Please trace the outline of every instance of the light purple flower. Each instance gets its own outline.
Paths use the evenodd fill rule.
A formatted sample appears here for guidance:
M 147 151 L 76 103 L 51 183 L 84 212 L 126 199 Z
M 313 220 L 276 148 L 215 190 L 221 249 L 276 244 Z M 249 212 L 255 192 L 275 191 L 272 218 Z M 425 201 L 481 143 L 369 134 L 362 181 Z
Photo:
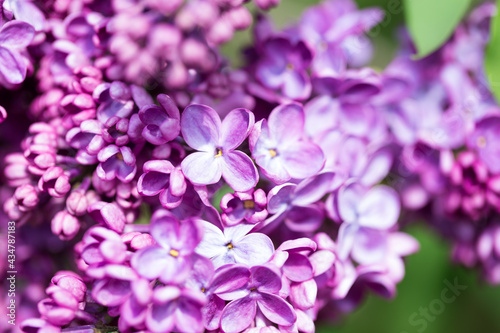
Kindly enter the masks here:
M 200 291 L 196 291 L 186 288 L 180 288 L 176 286 L 162 286 L 154 289 L 152 299 L 152 305 L 148 310 L 146 316 L 146 325 L 149 330 L 154 333 L 170 332 L 174 331 L 185 332 L 203 332 L 204 328 L 201 308 L 206 303 L 206 296 Z
M 198 220 L 189 219 L 181 223 L 170 213 L 164 210 L 160 210 L 154 213 L 151 223 L 150 232 L 153 237 L 156 241 L 157 245 L 145 248 L 139 251 L 132 257 L 131 261 L 132 265 L 141 276 L 150 279 L 158 279 L 165 283 L 177 283 L 184 282 L 189 275 L 193 262 L 192 254 L 194 253 L 196 247 L 203 237 L 203 228 Z
M 289 39 L 282 37 L 273 37 L 264 42 L 263 49 L 263 57 L 258 64 L 256 70 L 256 78 L 267 88 L 278 90 L 285 96 L 294 100 L 302 100 L 308 98 L 311 93 L 311 83 L 307 71 L 312 58 L 311 52 L 303 41 L 299 41 L 296 43 Z
M 221 208 L 223 212 L 222 219 L 226 226 L 230 226 L 241 223 L 244 219 L 248 223 L 255 224 L 264 220 L 268 214 L 266 209 L 267 203 L 267 199 L 265 193 L 262 189 L 257 189 L 255 192 L 253 189 L 245 192 L 226 193 L 221 200 Z
M 0 31 L 0 72 L 1 76 L 0 81 L 4 84 L 11 85 L 18 84 L 24 81 L 27 71 L 26 61 L 20 53 L 21 50 L 26 48 L 31 42 L 34 36 L 34 30 L 32 26 L 24 22 L 18 21 L 12 21 L 3 25 Z
M 225 332 L 229 333 L 242 331 L 250 326 L 254 320 L 258 309 L 262 312 L 267 319 L 276 324 L 283 326 L 290 326 L 294 324 L 297 318 L 295 312 L 290 304 L 276 294 L 281 290 L 281 277 L 279 273 L 276 269 L 269 266 L 255 266 L 250 269 L 251 274 L 247 286 L 240 291 L 244 296 L 236 299 L 227 304 L 223 311 L 221 318 L 221 329 Z
M 279 184 L 283 183 L 293 178 L 302 179 L 315 175 L 322 169 L 325 159 L 322 150 L 315 144 L 306 139 L 304 129 L 305 120 L 302 106 L 298 104 L 287 104 L 276 107 L 269 116 L 268 121 L 264 120 L 256 124 L 250 138 L 250 147 L 252 151 L 252 156 L 260 167 L 265 175 L 275 182 Z
M 123 182 L 128 183 L 134 178 L 137 170 L 136 161 L 136 157 L 130 148 L 126 146 L 118 147 L 114 145 L 110 145 L 102 149 L 98 154 L 98 159 L 101 163 L 97 166 L 96 173 L 99 178 L 106 181 L 114 180 L 116 178 Z
M 481 159 L 486 165 L 491 173 L 495 174 L 500 172 L 500 149 L 498 144 L 500 137 L 499 135 L 500 131 L 500 116 L 490 116 L 482 119 L 476 123 L 476 127 L 473 133 L 468 137 L 467 144 L 471 149 L 475 149 Z
M 400 203 L 397 193 L 391 188 L 384 185 L 379 185 L 372 188 L 368 189 L 356 183 L 351 183 L 340 189 L 338 193 L 338 213 L 343 222 L 340 227 L 338 238 L 338 252 L 340 259 L 345 260 L 350 253 L 354 259 L 360 263 L 372 263 L 380 261 L 384 256 L 386 249 L 387 232 L 395 225 L 399 217 L 400 209 Z
M 224 232 L 216 226 L 208 222 L 203 222 L 204 230 L 203 239 L 196 249 L 197 253 L 211 259 L 216 268 L 227 264 L 238 263 L 242 263 L 251 266 L 263 264 L 267 262 L 271 257 L 274 251 L 274 246 L 271 240 L 267 235 L 260 233 L 252 233 L 248 234 L 255 225 L 249 224 L 240 224 L 230 227 L 224 228 Z
M 5 10 L 11 11 L 16 19 L 27 23 L 31 25 L 38 31 L 43 30 L 45 22 L 45 17 L 41 10 L 29 0 L 7 0 L 2 3 Z
M 216 184 L 222 176 L 231 188 L 236 191 L 246 191 L 254 187 L 258 180 L 258 173 L 251 159 L 241 151 L 235 150 L 247 137 L 254 124 L 254 114 L 244 109 L 236 109 L 230 112 L 222 123 L 217 112 L 208 106 L 193 104 L 184 109 L 181 120 L 181 128 L 184 139 L 188 145 L 198 151 L 189 155 L 183 160 L 181 165 L 184 175 L 195 185 Z
M 149 142 L 156 145 L 161 145 L 174 139 L 180 134 L 180 115 L 179 110 L 172 99 L 168 95 L 160 94 L 157 98 L 161 106 L 153 105 L 147 105 L 142 107 L 139 112 L 139 117 L 145 126 L 142 132 L 142 136 Z
M 298 232 L 311 232 L 317 230 L 323 222 L 325 216 L 322 205 L 318 202 L 325 194 L 334 189 L 335 174 L 328 172 L 307 179 L 298 184 L 288 183 L 274 187 L 268 194 L 268 212 L 273 215 L 261 224 L 256 227 L 259 230 L 264 230 L 267 232 L 277 227 L 283 221 L 290 230 Z

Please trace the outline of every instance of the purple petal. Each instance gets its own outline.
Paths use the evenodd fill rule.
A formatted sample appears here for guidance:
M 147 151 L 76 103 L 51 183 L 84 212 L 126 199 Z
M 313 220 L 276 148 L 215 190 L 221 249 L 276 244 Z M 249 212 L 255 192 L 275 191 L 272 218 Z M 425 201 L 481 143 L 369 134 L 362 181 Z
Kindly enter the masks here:
M 219 116 L 215 110 L 207 106 L 195 104 L 191 104 L 183 111 L 181 119 L 181 129 L 183 137 L 187 144 L 194 149 L 208 152 L 211 154 L 215 155 L 214 149 L 218 146 L 221 129 L 221 121 Z
M 220 326 L 220 322 L 222 314 L 224 308 L 226 303 L 221 298 L 214 294 L 208 295 L 207 304 L 202 308 L 202 312 L 205 322 L 205 326 L 207 330 L 217 330 Z
M 233 190 L 243 192 L 255 187 L 258 181 L 258 173 L 256 168 L 249 156 L 239 151 L 233 151 L 222 156 L 222 175 L 224 179 Z
M 177 119 L 170 118 L 161 123 L 159 129 L 164 139 L 168 142 L 174 140 L 179 134 L 181 129 L 179 120 Z
M 367 228 L 360 228 L 356 235 L 356 239 L 352 249 L 352 258 L 359 263 L 364 264 L 373 264 L 381 262 L 384 258 L 387 252 L 387 241 L 388 235 L 380 231 Z
M 254 233 L 246 236 L 242 239 L 236 243 L 234 245 L 233 251 L 236 262 L 246 264 L 250 266 L 260 265 L 266 263 L 271 257 L 274 251 L 274 246 L 271 240 L 267 235 L 259 233 Z
M 202 222 L 204 232 L 203 238 L 199 245 L 197 246 L 196 251 L 199 254 L 209 258 L 212 258 L 221 254 L 226 251 L 226 245 L 227 241 L 225 236 L 219 228 L 213 224 L 205 221 L 206 222 Z
M 311 232 L 315 231 L 322 225 L 324 218 L 325 213 L 321 207 L 316 204 L 311 205 L 306 207 L 295 206 L 287 213 L 286 217 L 285 222 L 288 228 L 293 231 L 300 232 Z
M 138 181 L 137 186 L 139 193 L 145 196 L 152 196 L 156 195 L 166 188 L 168 184 L 170 176 L 167 174 L 156 172 L 149 172 L 142 175 L 141 176 Z
M 180 120 L 180 113 L 178 108 L 174 101 L 167 95 L 163 94 L 158 94 L 157 99 L 160 104 L 167 113 L 169 117 L 177 120 Z
M 290 326 L 294 324 L 297 318 L 295 313 L 291 305 L 287 302 L 278 296 L 266 293 L 260 293 L 259 297 L 257 301 L 259 308 L 265 316 L 269 320 L 276 324 L 284 326 Z
M 0 32 L 0 45 L 7 48 L 15 48 L 22 49 L 27 47 L 31 42 L 33 40 L 35 31 L 31 25 L 27 23 L 19 21 L 10 21 L 5 24 L 2 28 Z M 15 2 L 21 2 L 20 0 Z
M 168 303 L 159 305 L 155 304 L 148 310 L 146 318 L 146 325 L 148 329 L 152 332 L 156 333 L 169 332 L 173 331 L 175 326 L 174 313 L 176 309 L 176 302 L 170 302 Z
M 229 333 L 235 333 L 240 332 L 247 328 L 253 321 L 255 317 L 256 313 L 256 301 L 249 297 L 245 297 L 230 302 L 224 309 L 221 318 L 221 327 L 224 332 Z
M 277 107 L 273 110 L 269 116 L 268 123 L 269 130 L 273 137 L 277 142 L 279 144 L 288 144 L 296 141 L 302 137 L 304 128 L 305 118 L 303 109 L 300 104 L 285 104 Z
M 392 227 L 397 221 L 400 211 L 400 202 L 397 193 L 393 189 L 383 185 L 379 185 L 371 189 L 363 198 L 358 207 L 359 213 L 359 223 L 364 226 L 377 229 L 387 229 Z
M 259 292 L 263 292 L 276 293 L 280 290 L 282 285 L 281 280 L 281 275 L 278 269 L 274 266 L 269 265 L 267 266 L 255 266 L 250 269 L 251 273 L 251 287 L 256 287 Z
M 292 281 L 296 282 L 300 282 L 312 279 L 313 275 L 313 267 L 307 257 L 301 254 L 297 253 L 289 253 L 289 256 L 285 263 L 283 267 L 283 273 Z
M 245 286 L 248 282 L 251 274 L 249 268 L 243 265 L 236 264 L 232 265 L 229 265 L 219 268 L 216 272 L 212 282 L 210 286 L 210 292 L 217 294 L 222 294 L 232 292 L 241 288 Z
M 181 167 L 184 174 L 194 185 L 203 185 L 214 184 L 218 182 L 222 176 L 223 162 L 221 158 L 215 156 L 214 152 L 210 151 L 208 152 L 195 152 L 189 155 L 181 162 Z
M 319 172 L 323 167 L 325 160 L 324 154 L 320 147 L 313 143 L 301 141 L 289 146 L 284 150 L 282 150 L 283 160 L 286 169 L 292 178 L 296 178 L 301 179 L 313 176 Z
M 227 151 L 233 150 L 239 146 L 245 139 L 247 137 L 255 122 L 253 113 L 248 110 L 239 108 L 241 109 L 233 109 L 224 119 L 222 123 L 222 128 L 221 132 L 220 145 Z
M 292 201 L 293 205 L 298 205 L 305 206 L 320 200 L 325 194 L 331 190 L 331 184 L 336 174 L 331 172 L 326 172 L 305 180 L 298 185 L 295 191 L 295 195 Z
M 155 247 L 149 247 L 142 249 L 135 253 L 131 260 L 132 267 L 136 270 L 138 274 L 146 278 L 150 279 L 154 279 L 158 278 L 161 274 L 167 267 L 168 262 L 166 259 L 169 254 L 165 249 L 159 247 L 153 246 Z
M 315 304 L 318 288 L 316 283 L 314 279 L 312 279 L 299 283 L 292 283 L 290 287 L 290 298 L 293 305 L 301 309 L 306 310 L 313 307 Z
M 35 5 L 28 1 L 11 1 L 12 7 L 12 11 L 17 20 L 23 21 L 28 23 L 34 27 L 38 31 L 43 30 L 45 19 L 43 12 Z
M 204 330 L 203 319 L 200 304 L 191 300 L 187 298 L 182 298 L 182 301 L 179 301 L 178 308 L 175 313 L 175 317 L 176 327 L 180 332 L 203 332 Z
M 26 64 L 21 55 L 16 51 L 8 49 L 4 47 L 0 46 L 0 72 L 4 77 L 6 81 L 12 84 L 18 84 L 24 81 L 26 75 L 27 69 Z

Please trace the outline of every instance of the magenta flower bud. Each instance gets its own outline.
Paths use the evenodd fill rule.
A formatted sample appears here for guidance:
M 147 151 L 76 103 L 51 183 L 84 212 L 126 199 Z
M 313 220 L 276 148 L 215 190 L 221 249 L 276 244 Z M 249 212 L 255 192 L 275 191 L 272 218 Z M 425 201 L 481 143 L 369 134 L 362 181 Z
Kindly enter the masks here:
M 73 238 L 78 232 L 80 228 L 80 224 L 78 219 L 70 214 L 66 211 L 59 211 L 53 218 L 51 222 L 51 229 L 54 234 L 59 236 L 60 239 L 65 240 L 69 240 Z
M 67 95 L 61 100 L 60 104 L 66 111 L 72 113 L 76 113 L 88 109 L 95 109 L 95 103 L 91 95 L 82 93 L 83 94 L 73 94 Z
M 87 198 L 85 194 L 80 191 L 76 190 L 78 191 L 73 191 L 68 197 L 66 201 L 66 207 L 69 213 L 75 216 L 80 216 L 84 215 L 87 211 L 87 210 L 89 203 Z
M 24 157 L 32 164 L 28 167 L 30 172 L 37 175 L 41 175 L 49 168 L 55 166 L 56 162 L 56 152 L 55 148 L 47 145 L 32 145 L 24 151 Z
M 14 194 L 14 199 L 15 199 L 20 211 L 25 212 L 33 209 L 37 205 L 39 201 L 38 194 L 34 186 L 30 184 L 24 184 L 17 188 Z
M 280 2 L 280 0 L 254 0 L 255 3 L 259 8 L 264 10 L 268 10 L 273 7 L 277 6 Z
M 24 156 L 20 153 L 13 153 L 7 155 L 4 160 L 5 162 L 4 174 L 7 180 L 8 185 L 13 187 L 22 185 L 29 182 L 31 176 L 28 170 L 29 163 Z
M 123 231 L 125 224 L 126 219 L 124 213 L 116 204 L 112 203 L 108 203 L 100 201 L 93 204 L 88 207 L 88 213 L 93 219 L 99 223 L 104 225 L 110 229 L 119 233 Z
M 67 175 L 61 167 L 55 166 L 50 168 L 43 174 L 38 183 L 39 190 L 43 192 L 48 192 L 52 196 L 57 198 L 65 196 L 71 188 L 71 186 L 69 182 L 70 178 L 68 174 Z
M 81 277 L 75 273 L 70 271 L 58 271 L 51 280 L 51 282 L 59 287 L 68 291 L 75 297 L 78 302 L 82 302 L 85 300 L 85 296 L 87 288 Z
M 226 15 L 229 20 L 231 23 L 234 29 L 239 30 L 243 30 L 248 28 L 252 23 L 252 16 L 251 14 L 246 7 L 240 6 L 242 7 L 236 7 L 227 12 Z
M 150 246 L 155 244 L 156 243 L 152 236 L 150 234 L 138 232 L 128 232 L 130 233 L 123 234 L 121 237 L 123 242 L 130 248 L 135 251 L 142 249 L 142 248 Z

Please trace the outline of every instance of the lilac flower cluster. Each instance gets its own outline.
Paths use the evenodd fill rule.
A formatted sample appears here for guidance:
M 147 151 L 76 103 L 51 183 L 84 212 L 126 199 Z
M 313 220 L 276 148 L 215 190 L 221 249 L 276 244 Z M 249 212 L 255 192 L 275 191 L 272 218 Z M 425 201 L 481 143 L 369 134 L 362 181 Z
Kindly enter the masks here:
M 240 68 L 231 68 L 218 47 L 232 38 L 235 31 L 249 28 L 254 17 L 242 0 L 170 0 L 42 1 L 12 0 L 3 2 L 0 35 L 0 84 L 12 94 L 0 110 L 0 122 L 7 118 L 0 136 L 8 148 L 1 151 L 4 172 L 0 193 L 4 208 L 0 221 L 14 220 L 25 233 L 57 236 L 60 252 L 75 254 L 75 258 L 54 260 L 52 251 L 42 258 L 57 266 L 40 275 L 30 297 L 23 297 L 22 331 L 31 332 L 88 331 L 105 327 L 125 332 L 314 332 L 316 320 L 338 317 L 356 309 L 369 291 L 391 299 L 405 273 L 404 258 L 420 248 L 415 238 L 401 231 L 398 221 L 422 215 L 455 242 L 454 258 L 467 265 L 481 265 L 489 282 L 500 283 L 499 219 L 500 183 L 499 153 L 495 145 L 500 127 L 500 110 L 487 89 L 481 58 L 488 36 L 488 21 L 494 10 L 490 3 L 477 8 L 441 50 L 421 61 L 411 61 L 412 42 L 404 35 L 402 50 L 382 74 L 366 66 L 374 49 L 366 33 L 383 19 L 383 11 L 374 8 L 359 10 L 351 0 L 329 0 L 307 10 L 295 24 L 278 31 L 261 12 L 254 23 L 254 43 L 245 51 L 246 63 Z M 254 0 L 260 11 L 278 5 L 278 0 Z M 26 281 L 35 280 L 27 269 Z M 42 244 L 40 253 L 51 247 Z

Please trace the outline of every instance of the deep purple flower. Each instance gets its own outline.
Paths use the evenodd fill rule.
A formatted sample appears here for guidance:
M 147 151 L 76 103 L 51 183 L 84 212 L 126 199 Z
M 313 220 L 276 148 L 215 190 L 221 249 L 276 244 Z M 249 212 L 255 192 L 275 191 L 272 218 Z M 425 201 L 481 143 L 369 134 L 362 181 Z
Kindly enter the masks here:
M 222 219 L 226 226 L 231 226 L 240 223 L 244 220 L 248 223 L 255 224 L 264 220 L 268 214 L 266 209 L 267 203 L 267 199 L 264 191 L 262 189 L 252 190 L 254 189 L 244 192 L 227 193 L 221 200 L 221 208 L 223 212 Z
M 142 107 L 139 112 L 139 117 L 145 126 L 142 132 L 142 136 L 149 142 L 156 145 L 160 145 L 173 140 L 180 134 L 180 115 L 179 110 L 172 99 L 168 95 L 160 94 L 157 99 L 161 106 L 153 105 L 147 105 Z
M 290 304 L 276 294 L 281 290 L 281 278 L 279 273 L 271 266 L 255 266 L 250 269 L 251 275 L 246 287 L 240 291 L 243 296 L 232 301 L 224 308 L 221 318 L 221 327 L 224 332 L 239 332 L 249 327 L 254 320 L 258 309 L 262 312 L 267 319 L 276 324 L 283 326 L 290 326 L 294 324 L 297 318 L 295 312 Z
M 257 65 L 256 76 L 261 83 L 268 88 L 278 90 L 285 96 L 294 100 L 302 100 L 308 98 L 311 93 L 311 83 L 307 71 L 312 58 L 311 52 L 303 41 L 299 41 L 296 43 L 287 38 L 279 37 L 273 37 L 264 42 L 263 49 L 263 57 Z
M 187 185 L 182 172 L 179 167 L 175 168 L 172 163 L 166 160 L 152 160 L 144 163 L 143 169 L 145 173 L 141 175 L 138 181 L 137 187 L 140 194 L 146 196 L 151 196 L 158 195 L 161 203 L 163 207 L 170 209 L 177 207 L 182 203 L 182 197 L 186 191 Z
M 101 163 L 97 166 L 96 172 L 98 177 L 106 181 L 114 180 L 116 178 L 125 183 L 130 182 L 135 176 L 137 170 L 136 157 L 130 148 L 126 146 L 120 147 L 113 145 L 109 145 L 100 151 L 98 155 L 98 159 Z
M 93 97 L 100 102 L 100 104 L 97 110 L 97 119 L 103 123 L 113 116 L 117 116 L 123 118 L 127 117 L 132 113 L 134 106 L 133 96 L 130 87 L 122 82 L 116 81 L 112 83 L 104 83 L 100 85 L 94 90 Z
M 323 166 L 324 162 L 324 156 L 322 150 L 315 144 L 309 141 L 305 138 L 304 127 L 304 112 L 302 106 L 298 104 L 287 104 L 276 107 L 269 116 L 268 121 L 264 120 L 254 126 L 255 128 L 251 135 L 250 144 L 252 155 L 256 162 L 262 169 L 265 175 L 275 182 L 281 184 L 293 178 L 302 179 L 312 176 L 319 172 Z
M 224 232 L 216 226 L 208 222 L 203 222 L 204 232 L 202 241 L 196 249 L 197 253 L 211 259 L 216 268 L 227 264 L 238 263 L 242 263 L 250 266 L 264 264 L 270 259 L 274 251 L 274 246 L 271 240 L 267 235 L 260 233 L 249 233 L 255 225 L 241 224 L 224 228 Z
M 187 156 L 181 163 L 183 174 L 195 185 L 216 184 L 222 176 L 231 188 L 236 191 L 246 191 L 254 187 L 258 180 L 258 173 L 251 159 L 241 151 L 235 150 L 247 137 L 254 124 L 254 114 L 244 109 L 236 109 L 230 112 L 222 123 L 217 112 L 207 106 L 192 104 L 185 109 L 181 117 L 182 134 L 187 144 L 198 151 Z
M 150 279 L 158 279 L 165 283 L 177 283 L 185 281 L 189 274 L 193 262 L 192 255 L 196 247 L 203 237 L 203 229 L 199 222 L 193 219 L 189 219 L 181 223 L 170 213 L 164 210 L 158 210 L 152 217 L 150 233 L 156 241 L 157 245 L 140 250 L 132 257 L 131 261 L 132 265 L 141 276 Z
M 31 42 L 34 36 L 34 30 L 32 26 L 24 22 L 18 21 L 12 21 L 3 25 L 0 31 L 0 60 L 1 58 L 0 72 L 1 76 L 0 81 L 3 85 L 11 85 L 18 84 L 24 81 L 27 71 L 26 61 L 20 53 L 21 50 L 26 48 Z

